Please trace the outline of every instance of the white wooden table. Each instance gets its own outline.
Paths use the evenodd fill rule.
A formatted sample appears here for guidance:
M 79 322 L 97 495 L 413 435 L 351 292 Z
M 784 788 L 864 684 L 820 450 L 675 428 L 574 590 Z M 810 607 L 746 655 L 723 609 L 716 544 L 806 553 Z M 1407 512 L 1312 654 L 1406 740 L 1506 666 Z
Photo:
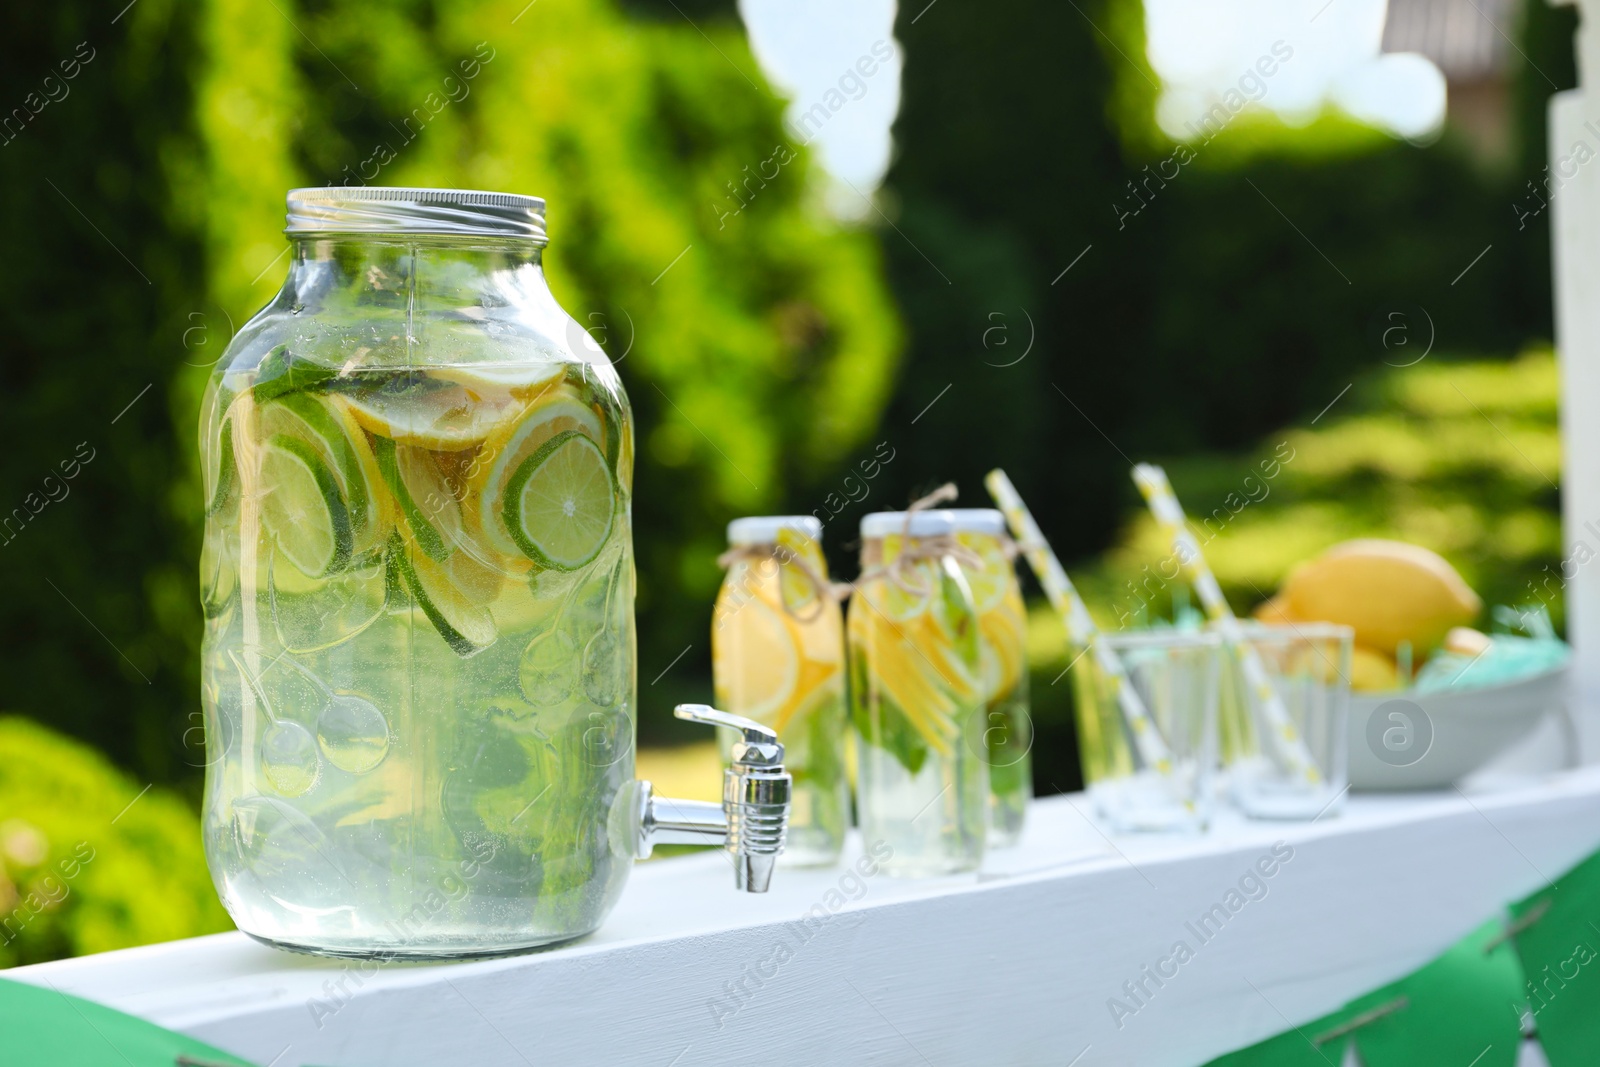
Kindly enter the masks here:
M 1304 825 L 1225 821 L 1204 839 L 1108 837 L 1089 820 L 1082 795 L 1038 801 L 1021 847 L 993 855 L 981 874 L 912 883 L 838 870 L 780 871 L 768 896 L 735 894 L 726 859 L 713 853 L 642 865 L 603 930 L 578 943 L 521 957 L 475 963 L 371 967 L 283 954 L 233 933 L 11 970 L 5 977 L 56 985 L 272 1066 L 378 1067 L 547 1064 L 1010 1064 L 1188 1066 L 1326 1013 L 1352 997 L 1415 969 L 1514 898 L 1534 890 L 1600 845 L 1600 767 L 1501 792 L 1353 798 L 1344 814 Z M 1172 955 L 1181 939 L 1193 958 Z

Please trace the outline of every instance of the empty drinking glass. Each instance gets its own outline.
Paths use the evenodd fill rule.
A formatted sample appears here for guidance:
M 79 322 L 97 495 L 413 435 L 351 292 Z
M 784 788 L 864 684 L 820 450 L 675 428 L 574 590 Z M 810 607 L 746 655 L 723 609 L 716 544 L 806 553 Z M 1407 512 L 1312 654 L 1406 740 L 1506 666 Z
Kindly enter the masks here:
M 1353 632 L 1349 627 L 1323 623 L 1297 623 L 1290 625 L 1245 625 L 1246 650 L 1229 649 L 1222 687 L 1223 715 L 1238 731 L 1229 747 L 1226 776 L 1235 802 L 1248 816 L 1275 819 L 1311 819 L 1340 810 L 1348 781 L 1348 720 Z M 1272 692 L 1261 692 L 1248 685 L 1240 663 L 1241 653 L 1258 656 Z
M 1206 828 L 1210 817 L 1217 752 L 1217 717 L 1221 643 L 1216 634 L 1167 630 L 1101 636 L 1122 675 L 1103 667 L 1097 655 L 1081 655 L 1073 668 L 1080 750 L 1086 787 L 1099 813 L 1118 831 L 1198 831 Z M 1155 742 L 1135 736 L 1120 687 L 1131 686 L 1149 719 L 1136 729 L 1156 733 Z

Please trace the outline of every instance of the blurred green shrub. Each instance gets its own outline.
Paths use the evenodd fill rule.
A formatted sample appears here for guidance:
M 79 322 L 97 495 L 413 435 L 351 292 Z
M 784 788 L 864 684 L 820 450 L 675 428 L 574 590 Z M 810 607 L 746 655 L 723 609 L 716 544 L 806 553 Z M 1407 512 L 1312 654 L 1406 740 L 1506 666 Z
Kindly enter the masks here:
M 142 794 L 137 784 L 92 749 L 22 717 L 0 717 L 0 968 L 198 935 L 232 928 L 207 874 L 197 820 L 182 800 L 163 788 L 151 788 Z

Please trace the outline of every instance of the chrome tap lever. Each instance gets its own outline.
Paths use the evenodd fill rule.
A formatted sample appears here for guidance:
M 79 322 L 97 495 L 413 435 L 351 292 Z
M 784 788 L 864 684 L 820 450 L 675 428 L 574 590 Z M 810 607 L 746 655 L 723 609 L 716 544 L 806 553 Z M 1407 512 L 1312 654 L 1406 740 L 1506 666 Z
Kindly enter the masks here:
M 680 801 L 654 796 L 649 783 L 643 783 L 640 793 L 638 856 L 647 857 L 655 843 L 722 844 L 735 863 L 736 888 L 750 892 L 767 892 L 776 858 L 783 848 L 790 806 L 792 779 L 783 766 L 784 747 L 773 730 L 758 722 L 704 705 L 686 704 L 675 707 L 677 718 L 735 729 L 742 737 L 732 747 L 732 766 L 725 771 L 721 810 L 706 802 Z
M 753 766 L 781 766 L 785 747 L 778 741 L 776 732 L 768 726 L 742 716 L 725 712 L 704 704 L 681 704 L 674 709 L 675 716 L 684 720 L 725 727 L 740 732 L 742 741 L 736 743 L 733 750 L 734 763 L 746 762 Z

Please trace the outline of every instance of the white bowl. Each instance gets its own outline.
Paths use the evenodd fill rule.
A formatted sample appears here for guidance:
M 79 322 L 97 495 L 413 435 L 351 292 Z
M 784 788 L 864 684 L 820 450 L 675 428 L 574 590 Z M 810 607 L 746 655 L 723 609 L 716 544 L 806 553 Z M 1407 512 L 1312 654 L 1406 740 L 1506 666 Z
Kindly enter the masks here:
M 1447 788 L 1529 734 L 1546 715 L 1563 707 L 1567 691 L 1566 665 L 1502 685 L 1419 694 L 1405 690 L 1376 694 L 1351 694 L 1349 730 L 1349 779 L 1352 789 L 1373 791 Z M 1420 758 L 1415 758 L 1415 748 L 1423 747 L 1424 734 L 1430 735 Z

